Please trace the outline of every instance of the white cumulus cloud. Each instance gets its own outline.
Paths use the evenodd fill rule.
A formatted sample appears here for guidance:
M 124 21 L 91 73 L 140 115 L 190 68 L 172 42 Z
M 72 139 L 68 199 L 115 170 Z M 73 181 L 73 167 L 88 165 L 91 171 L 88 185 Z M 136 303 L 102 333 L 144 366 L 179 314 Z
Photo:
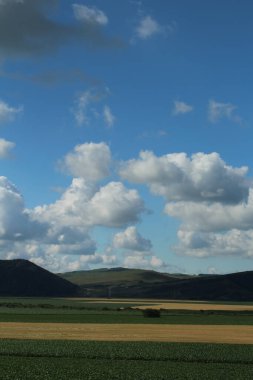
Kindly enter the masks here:
M 100 188 L 99 191 L 95 193 L 89 204 L 90 216 L 90 220 L 92 224 L 110 227 L 121 227 L 131 223 L 136 223 L 139 219 L 139 215 L 145 210 L 143 201 L 135 189 L 128 189 L 120 182 L 111 182 Z
M 152 193 L 163 196 L 169 201 L 204 201 L 228 203 L 237 203 L 248 198 L 249 187 L 245 176 L 247 172 L 247 167 L 234 168 L 226 164 L 217 153 L 206 154 L 202 153 L 198 153 L 189 157 L 184 153 L 179 153 L 169 154 L 158 157 L 151 151 L 142 151 L 138 159 L 133 159 L 126 162 L 121 165 L 120 172 L 121 177 L 131 182 L 148 185 Z
M 184 225 L 190 226 L 190 229 L 197 229 L 203 231 L 223 231 L 235 228 L 243 230 L 251 229 L 253 226 L 253 189 L 250 187 L 248 199 L 244 202 L 241 202 L 237 204 L 208 203 L 187 202 L 171 202 L 166 204 L 165 212 L 172 216 L 184 221 Z
M 190 105 L 184 102 L 180 101 L 174 101 L 174 103 L 173 114 L 176 115 L 185 114 L 190 112 L 193 111 L 193 107 Z
M 137 39 L 145 40 L 149 39 L 154 36 L 159 34 L 165 36 L 169 33 L 171 33 L 175 30 L 176 24 L 173 22 L 169 24 L 165 25 L 161 25 L 155 18 L 149 15 L 146 15 L 140 19 L 138 24 L 136 28 L 135 29 L 135 35 L 133 39 L 133 41 Z
M 107 126 L 109 127 L 113 127 L 114 124 L 116 119 L 111 110 L 109 106 L 105 105 L 103 111 L 104 120 Z
M 96 243 L 91 237 L 92 230 L 97 226 L 108 228 L 124 228 L 138 221 L 141 215 L 145 210 L 144 203 L 137 190 L 127 188 L 123 183 L 115 181 L 99 185 L 99 181 L 105 179 L 110 173 L 110 167 L 112 162 L 110 148 L 104 143 L 86 143 L 75 147 L 73 151 L 67 154 L 61 163 L 65 170 L 75 177 L 67 188 L 60 194 L 58 199 L 53 203 L 38 206 L 32 209 L 26 209 L 22 195 L 5 177 L 0 177 L 0 246 L 2 258 L 12 258 L 19 257 L 26 258 L 53 271 L 65 269 L 88 267 L 95 264 L 112 265 L 117 264 L 117 257 L 112 249 L 98 254 Z M 143 245 L 149 246 L 149 241 L 144 239 L 137 233 L 133 233 L 136 240 L 136 247 Z
M 148 15 L 140 20 L 139 24 L 136 29 L 137 36 L 141 39 L 147 39 L 156 34 L 161 32 L 161 27 L 159 24 L 155 19 Z
M 89 118 L 88 113 L 90 104 L 95 102 L 97 101 L 97 97 L 89 90 L 88 90 L 81 93 L 76 100 L 74 108 L 72 110 L 73 113 L 76 121 L 79 126 L 83 125 L 87 125 L 89 122 Z
M 0 240 L 9 240 L 11 241 L 24 240 L 36 238 L 43 238 L 46 232 L 46 226 L 42 223 L 35 221 L 31 216 L 28 210 L 25 209 L 23 198 L 20 193 L 17 189 L 13 184 L 9 182 L 7 178 L 2 176 L 0 179 Z
M 234 122 L 240 123 L 241 122 L 241 118 L 237 115 L 236 116 L 235 111 L 238 107 L 230 103 L 226 103 L 218 102 L 214 100 L 210 100 L 208 106 L 208 114 L 209 120 L 213 123 L 215 123 L 225 118 L 230 120 Z
M 90 254 L 71 255 L 68 251 L 65 255 L 61 250 L 59 253 L 59 247 L 43 244 L 39 244 L 36 242 L 20 243 L 22 242 L 14 242 L 16 243 L 6 244 L 1 247 L 2 251 L 7 252 L 1 258 L 8 259 L 12 259 L 21 258 L 29 260 L 36 264 L 45 268 L 53 272 L 60 273 L 60 272 L 73 271 L 83 269 L 90 269 L 90 265 L 106 265 L 107 256 L 105 259 L 104 256 L 99 254 Z M 113 263 L 113 256 L 111 259 Z M 110 259 L 108 256 L 108 260 Z
M 8 158 L 10 155 L 11 150 L 15 147 L 15 143 L 9 141 L 4 139 L 0 138 L 0 159 Z
M 39 219 L 52 224 L 52 236 L 58 235 L 58 241 L 60 236 L 64 235 L 63 228 L 66 234 L 72 235 L 75 230 L 74 240 L 77 240 L 78 236 L 85 236 L 85 231 L 93 226 L 116 227 L 122 227 L 128 224 L 138 221 L 140 215 L 144 210 L 144 204 L 137 191 L 132 189 L 127 189 L 121 182 L 111 182 L 97 189 L 93 186 L 89 186 L 83 178 L 74 178 L 69 188 L 62 194 L 61 198 L 51 205 L 40 206 L 35 209 L 35 217 Z M 65 237 L 65 240 L 70 238 Z
M 152 242 L 148 239 L 143 238 L 138 232 L 135 226 L 130 226 L 125 230 L 116 234 L 115 235 L 113 241 L 113 247 L 118 248 L 136 251 L 150 251 L 152 247 Z
M 92 121 L 102 119 L 106 122 L 108 126 L 112 126 L 115 120 L 115 118 L 111 111 L 109 107 L 105 105 L 102 109 L 99 103 L 102 103 L 103 99 L 107 97 L 110 93 L 110 90 L 106 87 L 102 87 L 96 86 L 84 91 L 79 93 L 75 98 L 74 105 L 71 109 L 71 111 L 74 116 L 76 122 L 78 126 L 89 126 Z
M 184 153 L 170 154 L 158 157 L 151 152 L 141 152 L 140 157 L 123 163 L 120 169 L 121 177 L 131 182 L 148 185 L 152 193 L 165 197 L 166 203 L 164 211 L 170 216 L 178 219 L 181 223 L 178 232 L 178 244 L 172 248 L 180 255 L 189 255 L 198 257 L 235 255 L 239 256 L 252 257 L 253 237 L 253 191 L 252 182 L 247 177 L 247 167 L 236 168 L 225 163 L 217 153 L 206 154 L 202 153 L 197 153 L 189 157 Z
M 123 261 L 123 266 L 129 268 L 137 268 L 153 270 L 160 270 L 164 269 L 169 266 L 162 260 L 156 256 L 152 256 L 148 255 L 144 252 L 140 252 L 139 251 L 135 252 L 131 252 L 125 256 L 125 258 Z
M 220 233 L 192 231 L 183 228 L 178 231 L 179 244 L 173 249 L 180 254 L 198 257 L 218 256 L 222 256 L 224 257 L 233 255 L 239 257 L 253 258 L 253 229 L 247 231 L 243 231 L 239 229 L 233 229 Z
M 202 257 L 220 255 L 235 255 L 240 256 L 253 257 L 252 251 L 253 241 L 253 189 L 249 188 L 249 198 L 244 202 L 236 204 L 207 203 L 187 202 L 171 202 L 166 205 L 165 210 L 170 216 L 178 218 L 182 223 L 179 229 L 178 234 L 179 244 L 175 247 L 175 251 L 181 254 L 189 254 L 187 255 Z
M 74 14 L 77 20 L 86 22 L 92 24 L 100 25 L 103 26 L 107 24 L 108 22 L 108 18 L 106 14 L 101 10 L 95 7 L 89 7 L 85 5 L 79 4 L 72 4 L 73 8 Z
M 12 107 L 5 102 L 1 100 L 0 101 L 0 123 L 3 123 L 13 121 L 17 115 L 17 114 L 21 112 L 23 108 L 21 107 L 17 107 L 19 108 Z
M 70 174 L 75 177 L 79 177 L 83 178 L 88 181 L 96 182 L 110 175 L 110 171 L 111 161 L 112 161 L 111 154 L 109 147 L 104 143 L 84 143 L 74 147 L 73 151 L 68 153 L 60 163 L 62 169 Z

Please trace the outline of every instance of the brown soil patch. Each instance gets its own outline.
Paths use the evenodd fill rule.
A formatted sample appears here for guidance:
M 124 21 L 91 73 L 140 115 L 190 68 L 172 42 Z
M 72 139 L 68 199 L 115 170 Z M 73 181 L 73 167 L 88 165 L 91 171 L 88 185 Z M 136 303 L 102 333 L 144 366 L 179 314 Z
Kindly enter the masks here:
M 239 326 L 187 325 L 161 325 L 109 324 L 93 324 L 39 323 L 25 323 L 3 322 L 0 325 L 0 338 L 23 339 L 38 339 L 42 340 L 46 339 L 55 340 L 87 340 L 110 341 L 148 341 L 171 342 L 194 342 L 217 343 L 253 344 L 253 326 Z

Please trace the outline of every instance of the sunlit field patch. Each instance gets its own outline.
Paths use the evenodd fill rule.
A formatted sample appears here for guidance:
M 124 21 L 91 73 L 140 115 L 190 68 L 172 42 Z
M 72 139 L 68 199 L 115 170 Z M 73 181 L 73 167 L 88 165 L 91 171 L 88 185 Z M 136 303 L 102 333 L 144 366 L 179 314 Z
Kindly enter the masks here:
M 174 310 L 214 310 L 235 311 L 242 311 L 244 310 L 253 311 L 253 305 L 249 305 L 241 304 L 242 305 L 234 304 L 226 304 L 204 303 L 188 303 L 182 302 L 184 303 L 178 302 L 166 302 L 162 303 L 157 303 L 149 305 L 142 305 L 138 306 L 138 309 L 142 309 L 151 308 L 155 309 Z
M 253 344 L 253 326 L 239 326 L 219 325 L 215 326 L 209 325 L 161 325 L 147 324 L 143 325 L 137 324 L 88 324 L 42 323 L 22 323 L 2 322 L 0 325 L 0 338 L 29 339 L 48 339 L 79 340 L 124 341 L 136 341 L 179 342 L 195 342 L 220 343 Z

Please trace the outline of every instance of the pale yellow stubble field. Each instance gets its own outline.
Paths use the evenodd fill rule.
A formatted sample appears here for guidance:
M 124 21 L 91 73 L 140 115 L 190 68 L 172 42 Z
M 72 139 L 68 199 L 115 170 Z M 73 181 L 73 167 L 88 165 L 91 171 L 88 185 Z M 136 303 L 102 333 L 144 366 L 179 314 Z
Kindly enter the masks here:
M 137 308 L 141 310 L 147 309 L 182 310 L 195 310 L 193 311 L 208 310 L 212 311 L 216 310 L 221 311 L 221 310 L 228 311 L 253 311 L 253 304 L 218 304 L 201 301 L 178 301 L 170 300 L 138 299 L 111 299 L 91 298 L 87 298 L 83 299 L 79 298 L 73 298 L 70 300 L 75 300 L 79 302 L 86 302 L 89 304 L 95 303 L 98 304 L 123 304 L 129 304 L 133 305 L 132 308 Z
M 216 310 L 223 311 L 221 310 L 228 311 L 253 311 L 253 305 L 240 305 L 220 304 L 188 303 L 176 303 L 170 302 L 172 303 L 166 303 L 154 304 L 142 306 L 138 306 L 138 310 L 139 309 L 143 310 L 144 309 L 150 309 L 178 310 L 192 310 L 197 311 L 204 310 L 208 310 L 212 311 Z M 134 308 L 137 308 L 137 306 L 134 306 Z
M 253 326 L 223 325 L 180 325 L 128 324 L 101 324 L 43 323 L 0 322 L 0 338 L 10 339 L 69 340 L 84 340 L 107 341 L 129 341 L 188 342 L 221 343 L 246 344 L 253 344 Z

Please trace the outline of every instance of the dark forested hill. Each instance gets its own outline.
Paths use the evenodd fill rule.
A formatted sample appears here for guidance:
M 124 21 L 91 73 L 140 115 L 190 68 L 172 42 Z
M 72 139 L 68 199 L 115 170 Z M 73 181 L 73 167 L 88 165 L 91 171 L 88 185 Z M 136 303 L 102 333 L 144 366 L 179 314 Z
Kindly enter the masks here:
M 58 275 L 52 273 L 26 260 L 16 259 L 18 260 L 0 260 L 0 296 L 43 297 L 73 297 L 77 296 L 100 297 L 146 298 L 169 299 L 223 301 L 253 301 L 253 271 L 243 272 L 224 275 L 203 275 L 195 276 L 179 274 L 173 274 L 161 273 L 149 270 L 118 268 L 71 272 Z
M 209 275 L 191 276 L 176 274 L 166 274 L 153 271 L 136 269 L 115 268 L 111 269 L 103 269 L 87 271 L 81 271 L 59 274 L 64 278 L 79 285 L 87 296 L 96 297 L 127 297 L 173 299 L 236 301 L 253 301 L 253 271 L 243 272 L 224 275 Z
M 32 263 L 26 260 L 18 259 L 16 260 L 0 260 L 0 296 L 17 296 L 46 297 L 77 296 L 81 294 L 81 289 L 76 285 Z

